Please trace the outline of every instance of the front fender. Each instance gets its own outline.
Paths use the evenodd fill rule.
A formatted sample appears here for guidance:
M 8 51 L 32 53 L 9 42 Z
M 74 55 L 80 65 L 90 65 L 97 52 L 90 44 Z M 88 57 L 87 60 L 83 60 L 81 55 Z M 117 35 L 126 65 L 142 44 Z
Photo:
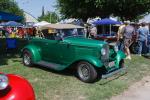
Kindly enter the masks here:
M 118 51 L 116 57 L 116 64 L 119 68 L 119 64 L 122 59 L 125 59 L 126 56 L 125 53 L 121 52 L 123 51 Z
M 33 89 L 30 83 L 25 79 L 19 76 L 12 74 L 7 74 L 7 76 L 9 80 L 9 84 L 7 88 L 8 89 L 1 90 L 0 93 L 0 100 L 35 100 L 35 94 Z
M 90 56 L 87 56 L 79 58 L 81 62 L 82 61 L 86 61 L 90 63 L 96 67 L 100 68 L 101 66 L 102 68 L 103 64 L 100 59 L 99 59 L 95 57 Z
M 33 63 L 36 62 L 40 61 L 41 59 L 41 54 L 40 56 L 41 49 L 38 47 L 34 45 L 29 45 L 25 46 L 22 50 L 22 54 L 24 50 L 29 50 L 32 55 L 32 59 Z

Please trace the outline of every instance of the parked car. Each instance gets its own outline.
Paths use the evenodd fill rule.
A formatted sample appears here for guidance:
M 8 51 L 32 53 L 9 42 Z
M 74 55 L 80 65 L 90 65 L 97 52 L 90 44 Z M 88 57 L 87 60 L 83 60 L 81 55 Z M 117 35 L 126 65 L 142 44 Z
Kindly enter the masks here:
M 12 74 L 4 74 L 0 73 L 0 100 L 35 100 L 35 97 L 33 89 L 29 82 L 25 79 L 19 76 Z
M 94 37 L 94 39 L 103 41 L 112 42 L 116 42 L 117 40 L 116 34 L 115 33 L 113 34 L 99 34 Z
M 29 44 L 22 49 L 23 61 L 24 65 L 28 66 L 32 66 L 34 64 L 42 65 L 43 66 L 59 71 L 63 70 L 67 68 L 73 67 L 76 71 L 79 79 L 84 82 L 93 82 L 100 76 L 104 78 L 123 70 L 124 68 L 124 61 L 125 55 L 122 51 L 118 51 L 117 47 L 112 45 L 109 45 L 107 42 L 89 39 L 85 38 L 84 31 L 83 27 L 73 25 L 69 24 L 52 24 L 44 27 L 43 31 L 42 29 L 43 37 L 41 38 L 35 38 L 30 41 Z

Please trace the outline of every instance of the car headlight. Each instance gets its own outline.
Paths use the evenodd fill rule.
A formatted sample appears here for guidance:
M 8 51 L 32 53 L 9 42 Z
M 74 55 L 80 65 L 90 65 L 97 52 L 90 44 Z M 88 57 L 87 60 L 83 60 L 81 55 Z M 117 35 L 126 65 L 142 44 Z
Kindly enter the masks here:
M 118 52 L 118 46 L 116 44 L 114 47 L 115 52 Z
M 101 54 L 104 55 L 106 55 L 106 49 L 102 48 L 101 50 Z
M 1 90 L 5 89 L 8 85 L 8 77 L 6 75 L 2 74 L 0 74 L 0 90 Z

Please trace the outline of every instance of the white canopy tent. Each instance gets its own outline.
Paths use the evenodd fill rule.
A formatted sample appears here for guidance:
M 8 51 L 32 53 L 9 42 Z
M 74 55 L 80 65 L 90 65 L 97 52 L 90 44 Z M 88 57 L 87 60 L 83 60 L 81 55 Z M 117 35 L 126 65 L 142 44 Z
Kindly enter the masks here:
M 35 23 L 33 26 L 37 27 L 41 27 L 47 25 L 48 25 L 52 24 L 45 21 L 41 21 L 42 22 Z
M 146 23 L 150 23 L 150 14 L 147 15 L 143 17 L 143 18 L 139 20 L 139 23 L 146 22 Z

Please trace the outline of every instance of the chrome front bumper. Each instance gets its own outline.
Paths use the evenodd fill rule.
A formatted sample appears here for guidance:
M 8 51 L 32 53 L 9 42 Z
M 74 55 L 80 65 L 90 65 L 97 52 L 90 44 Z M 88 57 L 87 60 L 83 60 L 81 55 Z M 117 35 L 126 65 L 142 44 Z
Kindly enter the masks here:
M 114 71 L 107 73 L 103 75 L 102 74 L 102 79 L 105 79 L 110 77 L 118 73 L 126 73 L 127 72 L 126 67 L 124 67 L 119 69 L 118 69 Z

